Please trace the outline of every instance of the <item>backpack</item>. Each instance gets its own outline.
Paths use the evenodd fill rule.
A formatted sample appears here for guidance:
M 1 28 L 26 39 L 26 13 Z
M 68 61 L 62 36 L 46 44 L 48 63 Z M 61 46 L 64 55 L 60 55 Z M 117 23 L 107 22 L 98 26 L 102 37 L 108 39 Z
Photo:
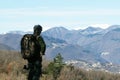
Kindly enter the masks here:
M 23 58 L 26 59 L 34 58 L 40 55 L 40 45 L 38 41 L 34 35 L 32 34 L 26 34 L 22 37 L 21 42 L 21 53 Z

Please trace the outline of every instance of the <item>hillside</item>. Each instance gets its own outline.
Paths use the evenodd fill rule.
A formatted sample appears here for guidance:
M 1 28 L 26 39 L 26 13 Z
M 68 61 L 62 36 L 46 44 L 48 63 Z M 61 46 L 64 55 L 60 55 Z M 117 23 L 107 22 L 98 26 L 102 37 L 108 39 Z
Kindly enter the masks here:
M 24 68 L 23 67 L 26 63 L 27 65 L 27 62 L 21 58 L 20 54 L 18 53 L 20 52 L 10 51 L 0 51 L 0 66 L 1 64 L 0 69 L 0 80 L 26 80 L 27 75 L 27 71 L 22 69 Z M 71 65 L 68 65 L 64 66 L 57 80 L 120 80 L 120 76 L 119 74 L 115 74 L 101 71 L 87 70 L 87 71 L 83 69 L 79 68 L 76 68 Z M 52 74 L 43 73 L 42 78 L 41 76 L 41 80 L 53 80 L 53 78 Z M 45 58 L 43 61 L 43 69 L 45 73 L 46 71 L 44 70 L 47 70 L 48 66 L 48 65 L 50 62 L 51 61 L 47 61 Z
M 20 40 L 22 36 L 23 35 L 18 34 L 9 33 L 5 34 L 1 34 L 0 37 L 0 43 L 1 43 L 10 47 L 14 50 L 20 50 Z
M 7 45 L 0 43 L 0 50 L 14 50 L 14 49 Z

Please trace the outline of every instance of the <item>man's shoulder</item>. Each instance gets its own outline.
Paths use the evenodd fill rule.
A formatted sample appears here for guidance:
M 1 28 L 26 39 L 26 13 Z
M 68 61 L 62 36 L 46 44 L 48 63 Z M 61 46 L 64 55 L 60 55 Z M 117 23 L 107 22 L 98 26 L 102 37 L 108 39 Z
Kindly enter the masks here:
M 43 39 L 43 37 L 41 36 L 37 36 L 38 39 Z
M 43 37 L 41 36 L 37 36 L 37 40 L 42 41 L 43 41 Z

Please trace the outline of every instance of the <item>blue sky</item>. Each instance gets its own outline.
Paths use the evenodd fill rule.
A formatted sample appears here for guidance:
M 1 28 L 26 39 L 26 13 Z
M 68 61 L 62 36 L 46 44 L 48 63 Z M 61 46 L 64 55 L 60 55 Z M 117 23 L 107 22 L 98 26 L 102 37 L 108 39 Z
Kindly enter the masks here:
M 67 28 L 68 29 L 82 29 L 87 27 L 90 26 L 105 28 L 109 26 L 110 25 L 120 24 L 120 0 L 1 0 L 0 3 L 0 33 L 17 30 L 28 31 L 32 30 L 34 25 L 37 24 L 38 24 L 42 25 L 44 30 L 46 30 L 53 27 L 59 26 L 63 26 Z

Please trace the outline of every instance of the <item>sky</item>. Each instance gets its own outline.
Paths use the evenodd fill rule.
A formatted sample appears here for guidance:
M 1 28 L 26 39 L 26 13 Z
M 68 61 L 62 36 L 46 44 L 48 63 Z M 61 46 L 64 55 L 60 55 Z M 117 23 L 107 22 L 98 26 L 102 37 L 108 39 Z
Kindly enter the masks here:
M 0 3 L 0 33 L 2 33 L 12 31 L 30 31 L 33 29 L 34 25 L 39 24 L 42 26 L 44 31 L 53 27 L 57 27 L 62 26 L 68 29 L 83 29 L 88 27 L 91 26 L 97 27 L 106 28 L 111 25 L 120 25 L 120 0 L 1 0 Z

